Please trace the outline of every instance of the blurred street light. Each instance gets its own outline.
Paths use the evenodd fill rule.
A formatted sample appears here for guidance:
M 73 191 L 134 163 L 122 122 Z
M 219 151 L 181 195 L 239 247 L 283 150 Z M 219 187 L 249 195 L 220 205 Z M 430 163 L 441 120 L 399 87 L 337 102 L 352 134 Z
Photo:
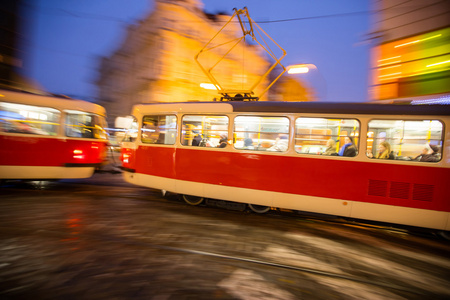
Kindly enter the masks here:
M 327 95 L 326 86 L 326 82 L 324 78 L 319 70 L 316 65 L 312 64 L 297 64 L 295 65 L 286 66 L 287 72 L 290 75 L 301 74 L 305 74 L 310 72 L 310 70 L 316 70 L 319 77 L 320 77 L 320 81 L 322 81 L 323 87 L 322 89 L 316 88 L 315 90 L 317 91 L 322 90 L 321 94 L 323 95 L 319 98 L 319 100 L 324 101 L 326 101 L 326 93 Z M 313 81 L 315 80 L 311 80 L 309 81 Z
M 309 72 L 309 68 L 308 65 L 304 64 L 298 64 L 300 65 L 296 65 L 288 66 L 287 69 L 288 74 L 296 74 L 307 73 Z
M 217 86 L 211 83 L 200 83 L 200 87 L 204 89 L 211 90 L 218 90 L 221 89 Z

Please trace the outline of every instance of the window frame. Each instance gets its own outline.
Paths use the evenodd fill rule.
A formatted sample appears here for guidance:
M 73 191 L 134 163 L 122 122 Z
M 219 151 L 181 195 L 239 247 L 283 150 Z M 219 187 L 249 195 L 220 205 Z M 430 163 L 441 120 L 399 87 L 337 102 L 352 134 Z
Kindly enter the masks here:
M 84 138 L 93 139 L 97 140 L 108 139 L 108 134 L 106 130 L 107 126 L 107 122 L 105 117 L 101 115 L 92 112 L 80 110 L 72 109 L 63 109 L 64 115 L 64 121 L 63 125 L 64 127 L 63 131 L 65 137 L 70 138 Z M 77 125 L 69 124 L 68 121 L 70 115 L 81 115 L 88 116 L 92 118 L 94 117 L 98 120 L 100 120 L 100 123 L 94 122 L 92 126 L 88 126 L 85 124 L 81 125 Z M 83 136 L 83 132 L 80 136 L 69 135 L 67 130 L 72 128 L 77 127 L 88 128 L 92 129 L 91 136 Z M 97 132 L 100 131 L 100 133 Z
M 296 116 L 294 120 L 294 149 L 297 154 L 306 155 L 322 155 L 327 157 L 331 156 L 342 157 L 357 157 L 360 153 L 362 125 L 361 119 L 355 117 L 347 116 L 343 117 L 319 116 Z M 323 154 L 324 150 L 326 150 L 326 143 L 323 147 L 324 149 L 319 148 L 320 152 L 318 151 L 310 153 L 303 152 L 297 150 L 297 121 L 300 119 L 310 119 L 333 120 L 338 120 L 340 121 L 344 120 L 351 121 L 356 121 L 358 125 L 356 131 L 354 130 L 349 134 L 345 135 L 339 134 L 329 134 L 331 135 L 324 134 L 328 137 L 325 142 L 331 138 L 335 137 L 335 154 L 327 155 L 329 154 Z M 341 140 L 347 136 L 353 137 L 353 141 L 356 148 L 356 154 L 353 156 L 341 156 L 338 154 L 340 150 L 341 146 Z M 357 133 L 357 135 L 352 135 L 352 133 Z M 325 130 L 328 130 L 328 126 L 327 126 Z M 316 141 L 311 139 L 308 141 Z
M 16 112 L 11 110 L 4 110 L 0 108 L 2 111 L 14 113 L 21 116 L 26 119 L 20 119 L 8 121 L 3 117 L 0 119 L 5 119 L 5 122 L 8 122 L 15 125 L 17 131 L 5 131 L 1 129 L 2 134 L 29 134 L 41 137 L 53 137 L 61 135 L 62 121 L 63 111 L 54 107 L 38 105 L 19 103 L 2 101 L 0 103 L 5 105 L 5 109 L 9 105 L 14 106 L 18 106 L 19 112 Z M 55 121 L 47 121 L 42 119 L 43 112 L 52 113 Z M 23 108 L 23 112 L 29 113 L 38 114 L 40 118 L 26 117 L 20 113 L 20 108 Z M 43 129 L 33 125 L 33 124 L 37 124 L 41 126 L 46 125 L 52 126 L 52 130 L 50 131 Z M 20 123 L 25 125 L 23 129 L 18 128 L 16 125 Z
M 289 151 L 291 145 L 290 138 L 291 131 L 292 127 L 292 121 L 291 116 L 287 115 L 279 116 L 281 115 L 235 115 L 233 121 L 233 149 L 241 151 L 252 151 L 275 152 L 285 152 Z M 255 131 L 236 131 L 236 119 L 242 118 L 264 118 L 283 119 L 287 120 L 287 132 Z M 245 146 L 245 142 L 243 147 L 236 147 L 236 139 L 237 133 L 242 133 L 245 135 L 251 134 L 255 134 L 259 135 L 262 134 L 266 134 L 278 135 L 278 137 L 274 139 L 270 139 L 276 143 L 280 136 L 283 135 L 287 137 L 287 146 L 282 144 L 282 148 L 278 148 L 274 145 L 266 147 L 261 147 L 261 138 L 258 138 L 259 142 L 256 147 L 253 146 L 253 142 L 251 146 Z M 286 146 L 286 150 L 280 150 L 285 148 Z M 272 148 L 275 150 L 268 150 Z M 245 137 L 243 141 L 246 139 Z
M 222 135 L 226 134 L 226 138 L 228 142 L 230 130 L 230 120 L 233 118 L 227 114 L 215 114 L 211 113 L 203 114 L 187 113 L 180 116 L 180 135 L 178 140 L 181 146 L 188 147 L 196 147 L 200 146 L 202 148 L 219 148 L 220 142 Z M 194 132 L 199 130 L 194 128 L 184 129 L 186 125 L 185 120 L 186 117 L 191 117 L 222 118 L 226 118 L 226 130 L 221 130 L 201 129 L 201 137 L 207 132 L 219 132 L 219 138 L 215 137 L 219 142 L 217 145 L 208 140 L 208 134 L 205 139 L 202 137 L 201 141 L 202 145 L 192 145 L 192 142 L 196 136 Z M 192 132 L 192 136 L 187 134 L 188 131 Z M 200 122 L 198 121 L 191 121 L 194 122 Z
M 142 116 L 142 119 L 141 126 L 137 126 L 140 133 L 140 138 L 139 138 L 141 143 L 147 145 L 175 145 L 177 140 L 178 128 L 178 118 L 177 114 L 173 114 L 167 113 L 169 114 L 147 114 Z M 144 134 L 144 122 L 146 117 L 160 117 L 162 116 L 166 118 L 169 117 L 173 117 L 175 118 L 175 122 L 168 124 L 175 124 L 175 128 L 165 128 L 169 130 L 163 131 L 161 131 L 161 128 L 159 124 L 155 127 L 158 131 L 158 135 L 159 133 L 158 139 L 149 139 L 149 141 L 145 141 L 143 136 Z M 167 134 L 174 133 L 175 135 L 173 139 L 173 142 L 169 143 L 165 143 Z M 161 133 L 165 134 L 164 135 L 164 140 L 163 142 L 159 142 L 161 137 Z M 156 142 L 150 142 L 150 140 L 154 141 Z M 156 129 L 155 132 L 157 132 Z
M 392 119 L 380 118 L 372 118 L 367 121 L 367 136 L 371 132 L 370 123 L 374 121 L 390 121 L 394 122 L 398 121 L 407 122 L 413 122 L 436 121 L 441 124 L 441 133 L 439 141 L 439 161 L 434 161 L 431 163 L 437 163 L 443 160 L 444 152 L 444 146 L 446 127 L 444 121 L 438 118 L 428 118 L 418 119 L 398 118 Z M 400 155 L 398 155 L 394 153 L 396 161 L 413 162 L 421 162 L 413 158 L 415 157 Z M 368 155 L 369 149 L 369 135 L 366 138 L 366 157 L 370 159 L 376 158 L 375 156 L 371 157 Z M 380 144 L 375 142 L 377 139 L 374 135 L 372 143 L 372 154 L 377 151 L 376 147 Z M 388 139 L 395 140 L 399 139 L 403 141 L 405 135 L 403 130 L 402 136 L 398 138 L 392 137 Z M 391 151 L 394 152 L 395 146 L 400 145 L 400 144 L 394 144 L 388 141 L 391 147 Z M 423 142 L 414 144 L 418 146 L 420 145 L 424 146 Z M 420 153 L 420 149 L 415 155 L 417 157 Z M 418 138 L 414 139 L 408 139 L 411 140 L 421 140 Z M 432 141 L 436 141 L 436 139 L 429 139 Z M 430 144 L 429 140 L 426 144 Z M 402 142 L 401 145 L 406 144 Z M 400 149 L 400 154 L 402 154 L 401 151 Z

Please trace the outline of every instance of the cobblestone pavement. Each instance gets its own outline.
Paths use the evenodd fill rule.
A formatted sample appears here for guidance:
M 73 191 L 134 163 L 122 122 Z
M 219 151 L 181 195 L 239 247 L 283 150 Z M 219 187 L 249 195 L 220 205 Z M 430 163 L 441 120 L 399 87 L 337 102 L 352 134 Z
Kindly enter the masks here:
M 396 230 L 358 224 L 337 219 L 321 219 L 289 212 L 271 212 L 265 215 L 210 207 L 194 207 L 186 205 L 173 195 L 163 198 L 158 191 L 131 186 L 121 180 L 121 175 L 104 173 L 85 180 L 68 180 L 37 189 L 31 185 L 9 184 L 0 188 L 0 299 L 237 299 L 450 299 L 450 242 L 436 236 L 411 234 L 404 230 Z

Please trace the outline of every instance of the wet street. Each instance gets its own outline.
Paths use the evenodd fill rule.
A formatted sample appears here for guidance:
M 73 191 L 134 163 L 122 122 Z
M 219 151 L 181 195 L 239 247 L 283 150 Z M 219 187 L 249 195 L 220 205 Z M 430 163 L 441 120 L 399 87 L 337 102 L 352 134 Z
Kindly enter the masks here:
M 197 207 L 187 205 L 172 193 L 163 198 L 159 191 L 129 185 L 122 180 L 121 174 L 98 173 L 86 180 L 67 180 L 39 188 L 33 185 L 16 183 L 3 185 L 0 190 L 0 299 L 152 299 L 156 300 L 193 299 L 443 299 L 450 299 L 450 242 L 433 234 L 412 234 L 405 230 L 349 222 L 336 218 L 323 218 L 302 215 L 295 212 L 273 211 L 263 215 L 209 205 Z

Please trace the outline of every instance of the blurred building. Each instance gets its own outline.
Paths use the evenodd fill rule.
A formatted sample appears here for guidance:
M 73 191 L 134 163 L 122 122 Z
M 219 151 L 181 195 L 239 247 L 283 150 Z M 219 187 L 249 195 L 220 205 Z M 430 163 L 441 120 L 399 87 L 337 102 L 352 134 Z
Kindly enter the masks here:
M 26 67 L 30 65 L 27 63 L 25 47 L 28 41 L 30 25 L 32 22 L 32 16 L 30 12 L 30 6 L 26 5 L 25 1 L 21 0 L 0 0 L 0 88 L 9 88 L 23 90 L 35 93 L 45 93 L 40 85 L 32 79 L 24 75 Z
M 272 101 L 283 101 L 296 102 L 317 101 L 319 100 L 316 90 L 306 84 L 306 81 L 301 80 L 292 75 L 285 73 L 279 80 L 275 82 L 273 86 L 269 89 L 268 94 L 268 98 Z
M 17 69 L 22 66 L 21 54 L 18 47 L 20 35 L 19 28 L 21 16 L 20 11 L 20 1 L 16 1 L 0 0 L 0 75 L 0 87 L 11 86 L 15 85 Z
M 373 35 L 376 45 L 372 50 L 371 57 L 371 83 L 369 94 L 371 100 L 383 100 L 389 102 L 415 101 L 418 103 L 449 102 L 450 98 L 450 0 L 373 0 L 376 21 Z
M 99 77 L 97 81 L 99 92 L 100 104 L 107 108 L 110 125 L 117 116 L 122 116 L 130 113 L 132 105 L 136 103 L 196 101 L 211 101 L 220 96 L 215 89 L 209 90 L 200 86 L 201 83 L 211 83 L 196 62 L 194 58 L 197 54 L 232 16 L 221 14 L 212 15 L 204 13 L 202 1 L 198 0 L 156 0 L 153 12 L 138 24 L 128 28 L 126 38 L 117 50 L 111 56 L 102 58 L 99 69 Z M 270 64 L 262 50 L 256 45 L 246 42 L 235 47 L 235 53 L 246 53 L 244 62 L 234 54 L 227 55 L 215 69 L 215 76 L 220 83 L 226 85 L 232 89 L 242 88 L 244 83 L 253 82 L 268 70 Z M 233 40 L 243 35 L 239 23 L 234 22 L 224 31 L 225 35 L 217 43 Z M 218 47 L 218 53 L 212 53 L 202 57 L 207 69 L 228 49 Z M 264 80 L 255 92 L 262 91 L 268 85 L 268 80 Z

